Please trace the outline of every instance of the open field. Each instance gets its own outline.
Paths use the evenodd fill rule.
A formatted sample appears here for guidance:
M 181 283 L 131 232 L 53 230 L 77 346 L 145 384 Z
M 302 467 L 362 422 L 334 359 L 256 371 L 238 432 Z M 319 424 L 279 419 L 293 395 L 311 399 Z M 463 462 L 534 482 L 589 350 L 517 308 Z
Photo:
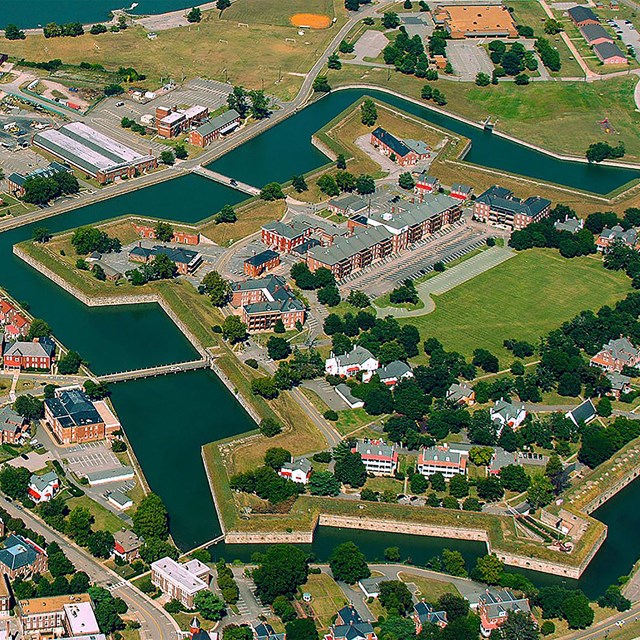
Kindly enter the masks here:
M 326 574 L 310 574 L 306 583 L 300 587 L 300 592 L 308 592 L 313 596 L 310 604 L 316 616 L 318 621 L 323 629 L 328 629 L 337 611 L 347 604 L 347 600 L 340 588 L 332 578 Z
M 433 313 L 401 321 L 417 325 L 422 338 L 435 337 L 442 341 L 445 347 L 470 356 L 475 348 L 485 348 L 496 354 L 503 364 L 508 364 L 514 357 L 502 347 L 503 339 L 512 338 L 536 343 L 540 337 L 585 309 L 597 309 L 603 305 L 615 303 L 631 290 L 629 279 L 624 274 L 604 270 L 599 257 L 585 257 L 567 260 L 553 250 L 533 249 L 524 252 L 442 295 L 435 297 L 436 308 Z
M 156 89 L 162 78 L 171 77 L 175 80 L 203 77 L 244 85 L 250 88 L 260 89 L 284 99 L 291 99 L 301 86 L 302 78 L 289 73 L 306 73 L 345 19 L 346 12 L 342 3 L 335 2 L 337 23 L 329 29 L 308 31 L 304 37 L 297 36 L 297 27 L 289 25 L 290 5 L 283 12 L 276 0 L 243 0 L 224 12 L 221 20 L 218 11 L 204 12 L 202 22 L 195 27 L 185 27 L 162 31 L 156 40 L 149 40 L 143 27 L 133 27 L 118 33 L 108 33 L 95 36 L 88 34 L 75 38 L 58 38 L 45 40 L 42 35 L 28 37 L 22 41 L 7 41 L 5 49 L 9 55 L 34 61 L 43 61 L 58 58 L 67 63 L 77 64 L 83 61 L 102 64 L 108 69 L 130 66 L 134 60 L 139 71 L 147 76 L 145 86 Z M 278 26 L 258 23 L 256 17 L 264 13 L 272 19 L 289 26 Z M 319 7 L 331 7 L 331 0 L 314 0 Z M 228 11 L 246 16 L 242 19 L 228 18 Z M 248 27 L 239 27 L 238 22 L 249 23 Z M 249 53 L 259 51 L 259 59 Z
M 121 529 L 125 525 L 124 521 L 107 509 L 87 496 L 69 498 L 66 504 L 71 509 L 78 507 L 83 507 L 88 509 L 94 518 L 94 522 L 93 526 L 94 530 L 107 530 L 113 533 Z
M 251 24 L 266 24 L 280 26 L 291 26 L 291 17 L 297 13 L 323 14 L 333 18 L 335 14 L 332 0 L 289 0 L 285 2 L 278 0 L 238 0 L 223 12 L 223 18 L 230 22 L 236 21 Z
M 418 590 L 417 594 L 419 598 L 423 598 L 430 603 L 434 603 L 442 594 L 449 593 L 458 596 L 460 595 L 458 590 L 453 584 L 446 582 L 428 578 L 410 573 L 410 569 L 399 574 L 400 581 L 411 584 L 415 584 Z
M 445 93 L 448 102 L 445 109 L 478 122 L 489 116 L 499 119 L 497 129 L 557 152 L 574 154 L 582 158 L 590 142 L 605 141 L 614 145 L 620 140 L 624 141 L 627 152 L 624 160 L 637 161 L 640 157 L 640 138 L 636 135 L 640 120 L 640 113 L 636 113 L 633 95 L 637 79 L 631 76 L 591 83 L 577 82 L 538 82 L 521 88 L 511 83 L 501 83 L 496 86 L 478 87 L 474 84 L 439 81 L 432 83 Z M 398 73 L 391 73 L 387 81 L 387 70 L 345 64 L 340 71 L 328 71 L 328 79 L 332 86 L 359 83 L 376 84 L 419 99 L 424 80 Z M 596 121 L 608 116 L 620 135 L 613 137 L 602 132 Z

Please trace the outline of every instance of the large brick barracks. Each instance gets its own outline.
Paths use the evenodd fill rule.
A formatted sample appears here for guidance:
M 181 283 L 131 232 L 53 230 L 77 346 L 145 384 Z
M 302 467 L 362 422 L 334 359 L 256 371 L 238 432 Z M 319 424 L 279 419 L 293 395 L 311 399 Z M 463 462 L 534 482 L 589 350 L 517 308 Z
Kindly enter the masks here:
M 353 272 L 387 256 L 405 250 L 422 239 L 459 220 L 462 215 L 462 202 L 458 199 L 441 194 L 425 197 L 424 202 L 409 202 L 393 198 L 379 202 L 368 210 L 349 219 L 348 224 L 349 234 L 344 236 L 336 236 L 325 246 L 314 246 L 308 250 L 306 260 L 311 272 L 323 267 L 332 271 L 336 278 L 341 279 Z

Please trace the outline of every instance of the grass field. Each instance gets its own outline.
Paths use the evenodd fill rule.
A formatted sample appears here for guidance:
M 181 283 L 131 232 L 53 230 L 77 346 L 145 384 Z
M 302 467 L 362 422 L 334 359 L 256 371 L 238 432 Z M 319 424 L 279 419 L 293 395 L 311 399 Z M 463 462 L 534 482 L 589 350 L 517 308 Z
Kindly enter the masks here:
M 636 135 L 640 122 L 640 113 L 635 111 L 634 97 L 635 75 L 593 83 L 575 82 L 540 82 L 521 87 L 508 83 L 501 83 L 497 86 L 478 87 L 474 84 L 439 81 L 433 84 L 446 94 L 447 102 L 446 109 L 478 122 L 489 116 L 497 118 L 499 130 L 555 151 L 583 156 L 589 144 L 598 141 L 606 141 L 614 145 L 620 140 L 624 141 L 627 152 L 624 160 L 637 161 L 640 157 L 640 137 Z M 334 86 L 363 82 L 382 86 L 419 99 L 424 80 L 393 72 L 387 81 L 387 70 L 344 64 L 342 70 L 328 72 L 329 83 Z M 604 134 L 596 123 L 608 116 L 620 135 L 614 136 Z
M 417 594 L 420 598 L 424 598 L 427 602 L 432 603 L 445 593 L 449 593 L 460 596 L 458 589 L 450 583 L 427 578 L 408 572 L 402 572 L 399 576 L 402 582 L 415 584 L 418 589 L 419 593 Z
M 233 21 L 251 24 L 265 24 L 279 26 L 291 26 L 290 17 L 298 13 L 309 13 L 326 15 L 333 19 L 335 14 L 332 0 L 290 0 L 283 2 L 276 0 L 238 0 L 223 12 L 222 17 L 229 22 Z
M 78 507 L 83 507 L 88 509 L 94 518 L 93 530 L 99 530 L 104 529 L 113 533 L 119 530 L 125 525 L 124 521 L 103 506 L 92 500 L 87 496 L 70 498 L 67 502 L 67 506 L 71 509 Z
M 30 36 L 21 41 L 7 41 L 6 54 L 34 61 L 44 61 L 59 57 L 66 63 L 77 64 L 83 61 L 103 64 L 108 70 L 131 65 L 133 60 L 138 70 L 147 76 L 146 87 L 157 88 L 162 78 L 172 77 L 176 80 L 203 77 L 240 84 L 257 89 L 263 88 L 269 93 L 284 99 L 291 99 L 301 86 L 302 78 L 291 74 L 306 73 L 345 20 L 346 11 L 342 2 L 335 2 L 336 9 L 330 12 L 337 17 L 336 25 L 324 30 L 313 30 L 300 37 L 295 27 L 264 24 L 264 16 L 280 25 L 288 25 L 289 16 L 293 14 L 292 5 L 272 0 L 241 0 L 227 11 L 245 16 L 241 19 L 230 17 L 226 10 L 221 19 L 217 10 L 204 12 L 202 22 L 196 27 L 185 27 L 161 31 L 156 40 L 149 40 L 143 27 L 133 27 L 118 33 L 108 33 L 97 36 L 88 34 L 75 38 L 58 38 L 45 40 L 42 35 Z M 313 0 L 313 4 L 325 8 L 333 6 L 331 0 Z M 309 5 L 308 1 L 296 0 L 296 6 Z M 239 27 L 238 22 L 248 23 L 248 27 Z
M 441 340 L 445 347 L 470 356 L 475 348 L 486 348 L 498 356 L 502 364 L 508 364 L 513 358 L 502 345 L 504 339 L 513 338 L 536 343 L 540 337 L 584 309 L 597 309 L 606 304 L 611 304 L 620 299 L 631 289 L 629 280 L 623 273 L 607 271 L 603 268 L 599 257 L 585 257 L 569 260 L 563 258 L 554 250 L 533 249 L 524 252 L 442 295 L 435 297 L 436 309 L 432 314 L 402 320 L 417 325 L 423 339 L 433 336 Z
M 322 628 L 327 629 L 331 623 L 337 611 L 347 604 L 347 600 L 340 588 L 332 578 L 325 574 L 311 574 L 305 584 L 300 587 L 300 592 L 308 592 L 312 595 L 311 606 Z

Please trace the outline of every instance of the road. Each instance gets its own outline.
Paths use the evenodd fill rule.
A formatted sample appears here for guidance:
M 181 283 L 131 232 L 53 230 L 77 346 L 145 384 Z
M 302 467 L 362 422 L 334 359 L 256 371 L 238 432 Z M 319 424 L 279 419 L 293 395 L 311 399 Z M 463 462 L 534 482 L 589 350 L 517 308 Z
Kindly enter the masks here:
M 99 562 L 87 552 L 74 544 L 65 536 L 55 531 L 34 515 L 26 510 L 17 508 L 15 504 L 7 501 L 4 496 L 0 496 L 0 506 L 6 510 L 11 516 L 22 519 L 28 528 L 44 536 L 49 542 L 54 541 L 60 545 L 69 559 L 79 571 L 84 571 L 95 584 L 110 589 L 113 593 L 127 602 L 129 609 L 127 616 L 137 619 L 142 624 L 141 633 L 143 640 L 174 640 L 183 636 L 176 622 L 159 605 L 139 591 L 111 570 Z

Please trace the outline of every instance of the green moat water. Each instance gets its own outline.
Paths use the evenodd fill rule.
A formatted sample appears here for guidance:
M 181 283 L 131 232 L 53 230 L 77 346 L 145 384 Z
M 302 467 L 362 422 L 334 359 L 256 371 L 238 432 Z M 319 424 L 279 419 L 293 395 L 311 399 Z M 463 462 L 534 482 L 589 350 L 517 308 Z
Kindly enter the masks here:
M 170 511 L 172 535 L 184 550 L 216 538 L 220 531 L 202 463 L 200 448 L 204 443 L 247 431 L 253 426 L 251 420 L 222 383 L 211 372 L 201 371 L 118 384 L 113 387 L 113 401 L 152 489 L 162 496 Z M 30 237 L 36 223 L 0 235 L 0 284 L 19 300 L 28 302 L 34 315 L 47 319 L 60 340 L 83 355 L 97 374 L 164 363 L 195 357 L 193 348 L 156 304 L 89 309 L 11 254 L 12 245 Z M 295 172 L 306 171 L 327 161 L 309 142 L 309 135 L 355 100 L 362 92 L 335 93 L 246 144 L 216 163 L 215 168 L 259 186 L 271 180 L 286 180 Z M 130 213 L 189 222 L 196 222 L 218 211 L 226 203 L 234 204 L 245 197 L 240 193 L 192 174 L 46 220 L 46 227 L 56 232 Z M 633 483 L 595 514 L 610 526 L 608 540 L 579 583 L 590 593 L 596 593 L 629 570 L 640 553 L 635 533 L 640 526 L 640 512 L 634 508 L 640 498 L 640 483 Z M 311 548 L 319 559 L 326 558 L 331 548 L 340 540 L 355 539 L 371 559 L 381 558 L 385 546 L 400 546 L 404 557 L 421 564 L 445 547 L 460 549 L 469 560 L 484 552 L 484 546 L 478 543 L 381 533 L 321 528 Z M 609 191 L 636 176 L 633 172 L 574 164 L 567 171 L 565 183 L 584 188 L 589 184 L 585 170 L 602 181 L 602 191 Z M 480 134 L 484 152 L 478 151 L 468 159 L 489 165 L 497 151 L 490 145 L 504 143 L 500 139 Z M 230 558 L 250 554 L 252 547 L 217 546 L 214 551 Z M 507 168 L 527 173 L 539 154 L 523 149 L 526 160 Z M 295 166 L 289 156 L 280 152 L 285 144 L 297 155 Z M 555 579 L 551 575 L 533 574 L 539 583 Z M 397 105 L 409 111 L 415 106 L 395 99 Z M 425 111 L 423 115 L 432 121 L 433 113 Z M 560 172 L 552 177 L 562 183 Z

